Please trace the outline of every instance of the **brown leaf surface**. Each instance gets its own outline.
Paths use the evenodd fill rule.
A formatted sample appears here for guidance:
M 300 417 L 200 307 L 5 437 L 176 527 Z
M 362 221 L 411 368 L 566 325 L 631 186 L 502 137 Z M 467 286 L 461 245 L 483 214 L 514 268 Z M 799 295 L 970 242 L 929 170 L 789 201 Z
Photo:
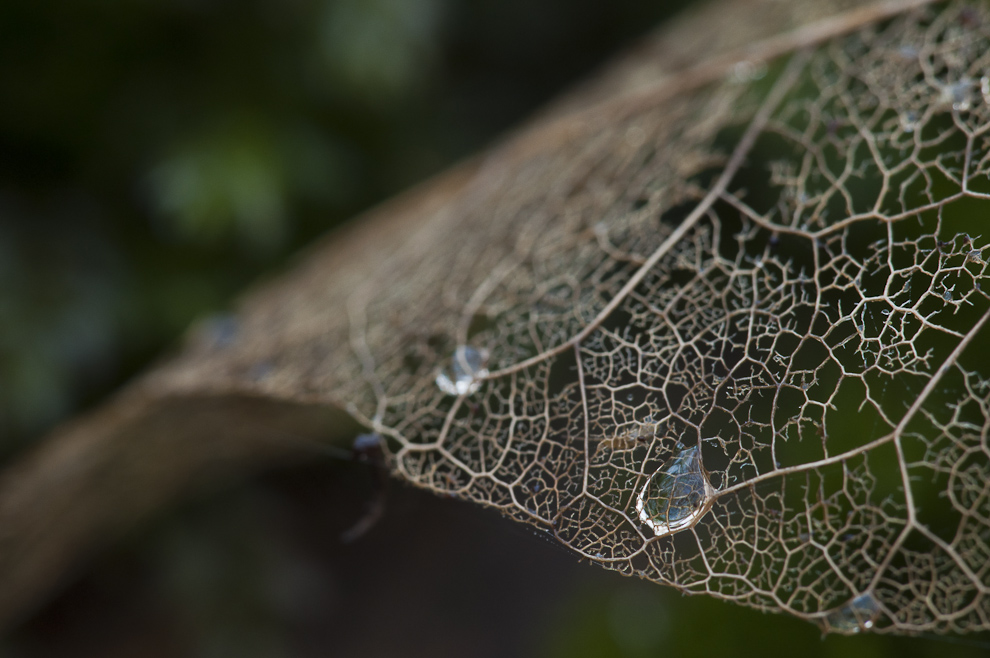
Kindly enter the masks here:
M 827 18 L 831 5 L 748 2 L 697 12 L 535 121 L 492 152 L 377 210 L 313 250 L 292 270 L 245 299 L 233 334 L 205 325 L 192 332 L 181 353 L 141 380 L 109 407 L 59 433 L 0 481 L 0 575 L 5 581 L 0 617 L 8 618 L 50 584 L 78 554 L 219 468 L 255 466 L 300 450 L 300 437 L 339 440 L 354 434 L 354 421 L 387 438 L 394 474 L 419 486 L 467 498 L 549 531 L 572 550 L 610 569 L 817 622 L 827 631 L 956 632 L 990 628 L 990 509 L 985 324 L 990 314 L 982 232 L 989 198 L 990 19 L 984 7 L 883 2 Z M 689 68 L 678 75 L 654 63 L 658 52 Z

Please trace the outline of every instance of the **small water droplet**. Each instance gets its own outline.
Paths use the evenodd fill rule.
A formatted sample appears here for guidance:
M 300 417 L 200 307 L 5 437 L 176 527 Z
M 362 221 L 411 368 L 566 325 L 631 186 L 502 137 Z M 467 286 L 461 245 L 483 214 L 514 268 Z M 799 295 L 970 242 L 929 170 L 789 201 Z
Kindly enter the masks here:
M 990 76 L 982 76 L 980 80 L 980 86 L 981 94 L 983 98 L 985 103 L 990 104 Z
M 538 493 L 541 489 L 542 487 L 540 482 L 536 482 L 532 484 L 531 488 L 533 492 L 534 493 Z
M 900 123 L 902 130 L 906 133 L 912 133 L 916 130 L 918 123 L 918 118 L 916 113 L 912 111 L 905 111 L 900 116 Z
M 653 437 L 655 433 L 657 425 L 652 416 L 653 415 L 648 415 L 638 422 L 636 426 L 630 434 L 633 439 L 648 439 Z
M 365 433 L 357 435 L 352 445 L 352 449 L 356 452 L 367 452 L 367 451 L 379 448 L 383 445 L 383 439 L 381 435 L 377 433 Z
M 971 93 L 975 82 L 967 76 L 956 82 L 946 84 L 941 87 L 938 102 L 943 105 L 950 105 L 954 110 L 962 112 L 969 110 L 972 104 L 972 97 Z
M 903 60 L 913 60 L 917 58 L 919 54 L 918 48 L 912 45 L 904 45 L 899 48 L 898 53 Z
M 455 351 L 451 369 L 452 377 L 445 370 L 439 373 L 435 380 L 438 387 L 445 393 L 455 396 L 461 396 L 475 393 L 480 387 L 482 378 L 488 375 L 488 370 L 484 366 L 488 357 L 487 350 L 478 350 L 469 346 L 459 346 Z
M 947 290 L 943 292 L 942 296 L 944 300 L 948 301 L 952 301 L 953 299 L 953 295 L 952 291 L 948 290 Z
M 632 402 L 634 399 L 633 393 L 632 395 L 631 393 L 626 396 L 626 400 L 630 402 Z
M 206 343 L 210 349 L 221 349 L 229 347 L 236 342 L 241 328 L 239 319 L 235 315 L 229 314 L 217 314 L 206 319 L 203 324 L 202 333 Z
M 733 83 L 744 83 L 761 79 L 767 74 L 767 67 L 765 63 L 761 62 L 754 62 L 743 60 L 735 64 L 732 68 L 730 74 L 730 78 Z
M 822 625 L 825 631 L 831 630 L 848 633 L 855 633 L 873 628 L 880 614 L 880 607 L 878 602 L 871 592 L 867 592 L 854 598 L 844 605 L 826 614 L 822 619 Z
M 696 446 L 681 451 L 666 462 L 652 475 L 637 496 L 636 509 L 641 521 L 652 529 L 657 536 L 669 535 L 692 526 L 711 509 L 715 492 L 702 465 L 700 449 Z

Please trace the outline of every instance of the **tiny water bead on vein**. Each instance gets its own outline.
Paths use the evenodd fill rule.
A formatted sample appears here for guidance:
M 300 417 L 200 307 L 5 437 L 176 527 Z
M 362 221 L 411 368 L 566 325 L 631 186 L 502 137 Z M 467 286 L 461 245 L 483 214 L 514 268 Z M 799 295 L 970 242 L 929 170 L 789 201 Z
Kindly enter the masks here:
M 636 509 L 642 522 L 652 529 L 657 536 L 669 535 L 692 526 L 711 509 L 715 492 L 702 465 L 700 448 L 695 446 L 680 451 L 663 464 L 649 479 L 637 496 Z
M 455 351 L 449 376 L 446 370 L 441 371 L 437 376 L 435 381 L 440 390 L 449 395 L 456 396 L 468 395 L 477 391 L 481 384 L 480 380 L 487 376 L 489 371 L 485 366 L 489 356 L 487 350 L 479 350 L 469 346 L 458 346 Z
M 863 630 L 869 630 L 873 628 L 880 614 L 880 608 L 878 602 L 870 591 L 857 596 L 839 608 L 828 613 L 821 618 L 820 624 L 825 632 L 836 631 L 843 633 L 857 633 Z

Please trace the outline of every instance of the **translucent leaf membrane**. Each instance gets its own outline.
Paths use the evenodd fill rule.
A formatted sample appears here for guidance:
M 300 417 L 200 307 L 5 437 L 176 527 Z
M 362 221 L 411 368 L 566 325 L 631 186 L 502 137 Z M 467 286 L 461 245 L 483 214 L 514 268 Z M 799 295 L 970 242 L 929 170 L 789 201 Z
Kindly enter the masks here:
M 480 503 L 548 531 L 576 553 L 616 571 L 819 623 L 826 632 L 961 632 L 990 629 L 990 393 L 988 386 L 987 228 L 990 214 L 990 19 L 985 5 L 948 4 L 921 9 L 760 67 L 761 76 L 735 76 L 671 97 L 605 108 L 585 127 L 527 157 L 494 158 L 483 181 L 444 220 L 445 241 L 393 270 L 416 269 L 416 278 L 389 286 L 361 307 L 351 339 L 366 366 L 353 408 L 387 439 L 395 474 L 422 487 Z M 406 302 L 434 290 L 436 304 Z M 402 336 L 401 325 L 433 329 Z

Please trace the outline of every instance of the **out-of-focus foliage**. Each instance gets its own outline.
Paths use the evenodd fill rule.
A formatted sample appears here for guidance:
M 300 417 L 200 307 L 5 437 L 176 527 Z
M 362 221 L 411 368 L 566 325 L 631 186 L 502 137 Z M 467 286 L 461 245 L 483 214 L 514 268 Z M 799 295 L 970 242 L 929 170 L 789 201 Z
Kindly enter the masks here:
M 110 391 L 162 350 L 197 316 L 221 311 L 235 292 L 334 224 L 475 150 L 630 38 L 650 28 L 684 2 L 648 3 L 637 0 L 289 0 L 151 0 L 113 3 L 102 0 L 0 1 L 0 456 L 21 448 L 53 423 Z M 899 638 L 829 638 L 823 642 L 810 625 L 696 598 L 580 566 L 522 531 L 479 521 L 477 510 L 417 496 L 390 499 L 385 520 L 358 544 L 341 545 L 338 534 L 359 516 L 368 484 L 363 474 L 332 464 L 289 473 L 183 510 L 112 553 L 0 646 L 0 655 L 274 656 L 383 655 L 527 655 L 594 656 L 731 655 L 748 649 L 769 655 L 944 655 L 946 646 Z M 583 573 L 595 584 L 575 593 Z M 964 647 L 958 655 L 978 655 L 979 649 Z
M 246 283 L 334 224 L 473 151 L 624 42 L 645 31 L 684 2 L 652 6 L 630 0 L 605 5 L 588 0 L 454 2 L 450 0 L 253 0 L 248 2 L 172 0 L 141 2 L 7 0 L 0 4 L 0 455 L 9 454 L 69 413 L 107 393 L 173 340 L 195 317 L 218 310 Z

